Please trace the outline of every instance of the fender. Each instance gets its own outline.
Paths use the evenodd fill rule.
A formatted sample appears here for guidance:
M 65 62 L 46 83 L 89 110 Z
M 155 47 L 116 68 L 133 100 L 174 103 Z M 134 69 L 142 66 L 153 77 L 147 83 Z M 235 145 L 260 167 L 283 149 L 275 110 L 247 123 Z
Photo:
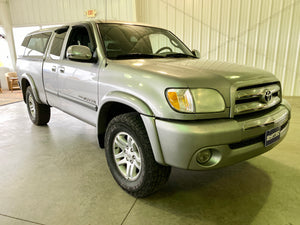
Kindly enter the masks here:
M 101 111 L 102 106 L 109 102 L 115 102 L 119 103 L 124 104 L 134 109 L 141 114 L 147 115 L 150 116 L 154 116 L 152 111 L 145 102 L 135 96 L 128 93 L 123 92 L 119 91 L 115 91 L 108 94 L 102 98 L 101 103 L 99 106 L 98 114 L 102 112 Z
M 126 105 L 132 108 L 139 113 L 140 113 L 150 141 L 155 160 L 161 164 L 166 165 L 161 148 L 159 140 L 155 123 L 155 117 L 152 111 L 148 105 L 142 100 L 130 94 L 118 91 L 110 93 L 103 98 L 99 106 L 98 113 L 98 118 L 97 127 L 98 137 L 101 132 L 105 132 L 104 126 L 102 122 L 101 123 L 102 114 L 104 110 L 102 112 L 103 106 L 107 103 L 114 102 Z
M 23 94 L 24 101 L 26 101 L 26 89 L 24 89 L 28 87 L 25 87 L 23 90 L 23 86 L 26 84 L 26 80 L 28 82 L 32 89 L 33 93 L 34 96 L 36 101 L 41 104 L 42 104 L 41 100 L 40 100 L 38 92 L 34 81 L 32 77 L 31 76 L 31 75 L 25 73 L 21 75 L 21 83 L 20 81 L 21 87 Z

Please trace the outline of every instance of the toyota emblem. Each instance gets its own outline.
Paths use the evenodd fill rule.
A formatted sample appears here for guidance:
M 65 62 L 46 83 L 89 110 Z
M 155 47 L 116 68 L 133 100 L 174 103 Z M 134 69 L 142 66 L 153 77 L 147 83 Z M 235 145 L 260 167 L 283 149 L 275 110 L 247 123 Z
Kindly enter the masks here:
M 271 101 L 272 97 L 272 92 L 270 90 L 266 90 L 264 96 L 264 100 L 266 103 L 270 101 Z

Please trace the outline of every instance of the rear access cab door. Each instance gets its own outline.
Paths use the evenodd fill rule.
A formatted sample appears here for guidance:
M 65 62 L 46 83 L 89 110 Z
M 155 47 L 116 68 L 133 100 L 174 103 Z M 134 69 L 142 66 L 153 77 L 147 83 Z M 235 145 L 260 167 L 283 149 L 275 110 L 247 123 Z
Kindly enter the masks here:
M 60 83 L 58 79 L 58 68 L 61 66 L 63 55 L 62 47 L 69 27 L 65 27 L 55 30 L 55 31 L 52 36 L 52 38 L 50 42 L 50 46 L 47 53 L 45 61 L 44 60 L 43 70 L 44 86 L 47 98 L 48 104 L 52 106 L 59 107 L 60 107 L 59 90 L 59 85 Z

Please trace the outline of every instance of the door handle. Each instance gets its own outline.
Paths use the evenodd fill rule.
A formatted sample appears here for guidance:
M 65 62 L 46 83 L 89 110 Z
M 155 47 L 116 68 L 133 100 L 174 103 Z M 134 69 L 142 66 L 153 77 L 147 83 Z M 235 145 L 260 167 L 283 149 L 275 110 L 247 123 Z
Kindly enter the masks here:
M 59 72 L 64 73 L 65 72 L 65 68 L 64 67 L 60 67 L 59 70 Z
M 53 66 L 52 69 L 53 72 L 56 72 L 56 66 Z

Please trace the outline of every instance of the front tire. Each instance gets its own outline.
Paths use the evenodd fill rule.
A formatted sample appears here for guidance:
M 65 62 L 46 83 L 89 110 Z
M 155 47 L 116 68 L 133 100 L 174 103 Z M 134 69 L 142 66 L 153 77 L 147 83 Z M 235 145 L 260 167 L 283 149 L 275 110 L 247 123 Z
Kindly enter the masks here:
M 128 113 L 115 117 L 109 124 L 105 136 L 105 151 L 108 165 L 113 176 L 117 183 L 128 193 L 135 197 L 145 197 L 157 191 L 161 186 L 167 182 L 171 171 L 171 167 L 158 164 L 155 160 L 149 140 L 143 123 L 138 113 Z
M 26 90 L 26 101 L 28 113 L 31 120 L 34 124 L 39 126 L 44 125 L 45 125 L 49 122 L 51 113 L 50 110 L 50 106 L 43 104 L 39 104 L 36 100 L 33 94 L 32 88 L 29 85 Z

